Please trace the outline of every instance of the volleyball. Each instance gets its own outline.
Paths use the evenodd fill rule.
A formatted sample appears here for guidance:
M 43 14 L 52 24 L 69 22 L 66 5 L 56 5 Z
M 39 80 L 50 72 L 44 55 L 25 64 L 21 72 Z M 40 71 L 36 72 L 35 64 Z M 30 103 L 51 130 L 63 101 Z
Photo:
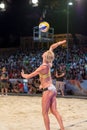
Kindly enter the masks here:
M 39 28 L 41 32 L 47 32 L 48 31 L 50 27 L 49 23 L 44 21 L 45 22 L 41 22 L 39 25 Z

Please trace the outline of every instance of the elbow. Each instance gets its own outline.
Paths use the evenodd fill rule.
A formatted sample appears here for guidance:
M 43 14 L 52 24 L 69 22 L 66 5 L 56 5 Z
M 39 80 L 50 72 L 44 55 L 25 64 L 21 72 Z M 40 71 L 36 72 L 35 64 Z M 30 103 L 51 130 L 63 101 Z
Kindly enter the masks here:
M 23 78 L 28 79 L 30 77 L 26 74 L 22 75 Z
M 30 76 L 26 75 L 26 79 L 29 79 L 29 77 Z

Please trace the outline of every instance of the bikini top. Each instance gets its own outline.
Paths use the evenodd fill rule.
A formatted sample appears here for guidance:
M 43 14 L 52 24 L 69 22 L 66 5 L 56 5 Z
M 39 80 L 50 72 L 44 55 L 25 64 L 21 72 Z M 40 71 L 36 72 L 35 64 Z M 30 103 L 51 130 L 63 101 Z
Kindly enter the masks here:
M 48 67 L 49 70 L 48 73 L 44 74 L 39 74 L 40 78 L 45 78 L 43 79 L 50 77 L 51 76 L 49 66 L 50 65 L 44 64 L 43 65 Z

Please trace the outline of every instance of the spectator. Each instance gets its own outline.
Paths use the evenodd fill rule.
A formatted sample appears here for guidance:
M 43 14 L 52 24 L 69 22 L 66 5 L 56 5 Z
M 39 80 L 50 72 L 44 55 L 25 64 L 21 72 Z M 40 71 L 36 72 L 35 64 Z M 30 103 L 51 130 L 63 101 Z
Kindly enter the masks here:
M 2 95 L 7 95 L 8 93 L 8 81 L 9 79 L 8 74 L 5 67 L 2 68 L 1 77 L 1 95 L 4 96 Z

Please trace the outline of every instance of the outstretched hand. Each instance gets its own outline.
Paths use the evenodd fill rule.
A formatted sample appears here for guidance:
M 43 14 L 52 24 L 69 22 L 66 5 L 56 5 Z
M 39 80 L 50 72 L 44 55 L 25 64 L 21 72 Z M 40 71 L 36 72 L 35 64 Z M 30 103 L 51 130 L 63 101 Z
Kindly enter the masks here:
M 21 73 L 24 73 L 24 70 L 22 69 Z
M 62 45 L 62 44 L 66 43 L 66 40 L 62 40 L 64 41 L 60 41 L 59 40 L 58 45 Z
M 24 70 L 22 69 L 21 74 L 22 78 L 24 74 Z
M 66 43 L 68 41 L 64 40 L 63 39 L 63 43 Z

